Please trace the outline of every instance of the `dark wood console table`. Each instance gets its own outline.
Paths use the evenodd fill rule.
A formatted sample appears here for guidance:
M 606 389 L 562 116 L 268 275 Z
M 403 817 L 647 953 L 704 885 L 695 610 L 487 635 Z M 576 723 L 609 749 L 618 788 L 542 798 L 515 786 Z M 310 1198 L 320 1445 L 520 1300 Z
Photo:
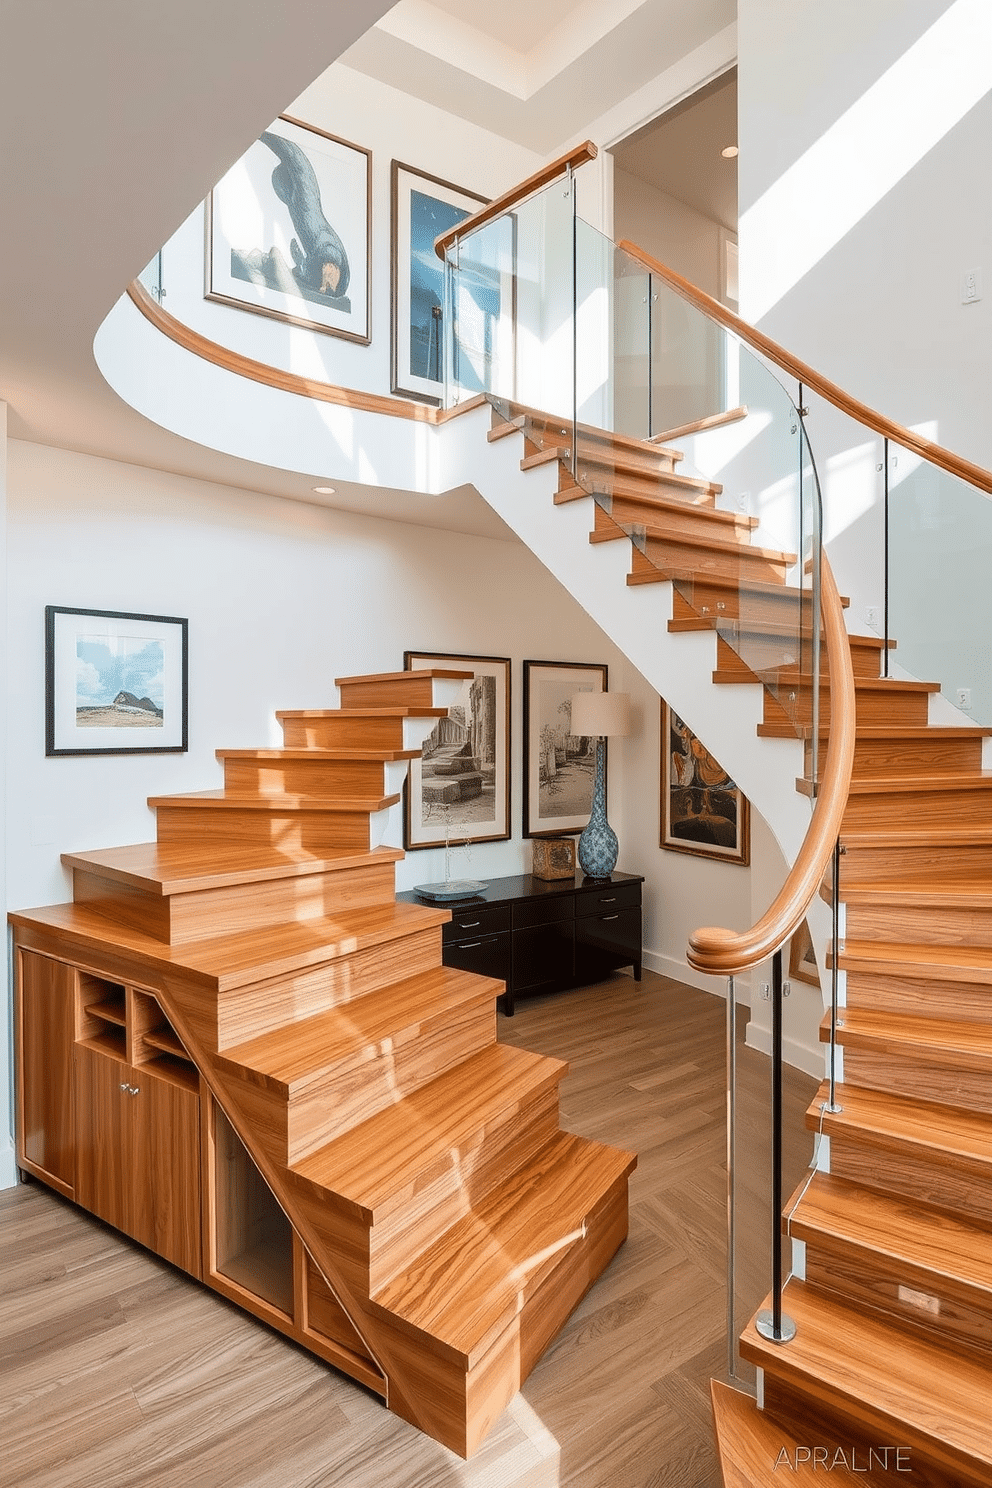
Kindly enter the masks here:
M 443 927 L 443 963 L 506 981 L 506 992 L 501 1001 L 503 1012 L 513 1016 L 516 996 L 558 990 L 602 980 L 620 967 L 632 966 L 636 981 L 641 979 L 642 948 L 641 917 L 642 877 L 616 871 L 609 880 L 570 879 L 545 881 L 528 874 L 492 879 L 478 895 L 451 904 L 452 920 Z M 423 901 L 414 889 L 397 894 L 398 899 L 414 903 Z

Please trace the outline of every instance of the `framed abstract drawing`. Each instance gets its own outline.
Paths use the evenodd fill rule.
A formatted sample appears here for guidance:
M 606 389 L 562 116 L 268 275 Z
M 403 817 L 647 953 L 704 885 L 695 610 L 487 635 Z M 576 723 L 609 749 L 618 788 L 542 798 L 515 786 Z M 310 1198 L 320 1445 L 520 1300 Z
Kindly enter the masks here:
M 439 719 L 423 747 L 421 758 L 410 761 L 406 792 L 404 846 L 413 849 L 503 840 L 510 838 L 510 659 L 408 651 L 404 652 L 405 670 L 440 668 L 474 672 L 474 679 L 463 683 L 458 701 L 449 707 L 447 717 Z
M 188 742 L 188 621 L 183 618 L 46 606 L 46 756 L 67 755 L 185 752 Z
M 371 341 L 370 310 L 371 152 L 287 116 L 278 118 L 216 185 L 206 203 L 206 298 L 295 325 L 366 344 Z
M 730 777 L 680 717 L 661 700 L 661 846 L 666 849 L 688 853 L 746 866 L 750 856 L 749 803 Z
M 523 837 L 532 837 L 578 833 L 588 822 L 592 807 L 596 751 L 596 739 L 571 735 L 571 698 L 580 691 L 607 691 L 608 669 L 606 664 L 523 661 L 524 783 Z

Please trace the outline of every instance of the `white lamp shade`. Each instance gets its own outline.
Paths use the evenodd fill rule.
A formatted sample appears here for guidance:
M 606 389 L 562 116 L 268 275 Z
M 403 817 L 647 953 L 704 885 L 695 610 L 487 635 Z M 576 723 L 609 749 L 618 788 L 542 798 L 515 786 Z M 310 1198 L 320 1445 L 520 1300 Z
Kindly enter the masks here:
M 571 697 L 571 732 L 573 736 L 617 737 L 627 735 L 630 730 L 630 699 L 628 694 L 604 692 L 583 692 Z

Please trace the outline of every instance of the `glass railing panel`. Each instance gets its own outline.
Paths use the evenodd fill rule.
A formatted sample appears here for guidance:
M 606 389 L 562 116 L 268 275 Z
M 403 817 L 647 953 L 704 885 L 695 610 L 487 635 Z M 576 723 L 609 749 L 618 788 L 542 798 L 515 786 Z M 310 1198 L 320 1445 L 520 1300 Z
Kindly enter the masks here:
M 992 725 L 992 586 L 989 576 L 992 553 L 992 498 L 961 479 L 924 460 L 921 456 L 890 443 L 888 481 L 888 634 L 895 643 L 890 665 L 891 673 L 939 683 L 945 699 L 961 711 L 960 725 Z
M 165 296 L 164 269 L 164 250 L 160 250 L 138 275 L 138 281 L 153 297 L 157 302 L 162 303 Z

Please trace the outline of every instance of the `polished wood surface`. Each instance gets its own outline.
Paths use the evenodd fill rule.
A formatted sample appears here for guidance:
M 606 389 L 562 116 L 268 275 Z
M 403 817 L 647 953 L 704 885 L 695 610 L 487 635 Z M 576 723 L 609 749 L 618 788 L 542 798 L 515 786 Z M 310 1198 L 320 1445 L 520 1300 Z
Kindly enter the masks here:
M 643 1488 L 656 1479 L 670 1488 L 721 1488 L 710 1423 L 709 1380 L 724 1361 L 724 1007 L 721 1000 L 646 972 L 640 985 L 625 975 L 569 995 L 567 1021 L 559 997 L 538 998 L 501 1025 L 501 1037 L 568 1060 L 570 1071 L 561 1085 L 565 1119 L 575 1133 L 639 1150 L 631 1191 L 629 1237 L 468 1464 L 385 1409 L 382 1400 L 209 1291 L 199 1287 L 37 1183 L 0 1193 L 0 1279 L 5 1299 L 0 1321 L 5 1357 L 4 1467 L 9 1481 L 37 1488 L 66 1488 L 66 1440 L 72 1434 L 72 1482 L 122 1488 L 172 1488 L 178 1483 L 367 1488 L 427 1488 L 458 1482 L 464 1488 Z M 743 1113 L 753 1136 L 741 1155 L 740 1179 L 749 1200 L 739 1241 L 755 1272 L 741 1309 L 759 1301 L 765 1288 L 767 1059 L 740 1045 Z M 789 1184 L 797 1182 L 811 1150 L 800 1119 L 814 1082 L 787 1069 Z
M 677 293 L 701 310 L 707 318 L 724 326 L 807 388 L 815 392 L 868 429 L 919 455 L 925 460 L 968 482 L 988 494 L 992 494 L 992 473 L 948 451 L 864 405 L 736 315 L 720 302 L 699 289 L 633 244 L 624 240 L 618 246 L 663 280 Z
M 26 951 L 19 951 L 15 986 L 16 1094 L 18 1113 L 17 1161 L 32 1172 L 48 1175 L 60 1192 L 72 1198 L 74 1185 L 73 1047 L 75 1032 L 74 992 L 76 980 L 72 969 L 55 960 Z
M 437 238 L 434 245 L 437 257 L 443 261 L 448 248 L 455 240 L 475 231 L 489 221 L 501 216 L 510 209 L 549 184 L 595 158 L 598 153 L 597 146 L 590 140 L 586 140 L 549 163 L 510 190 L 502 194 Z

